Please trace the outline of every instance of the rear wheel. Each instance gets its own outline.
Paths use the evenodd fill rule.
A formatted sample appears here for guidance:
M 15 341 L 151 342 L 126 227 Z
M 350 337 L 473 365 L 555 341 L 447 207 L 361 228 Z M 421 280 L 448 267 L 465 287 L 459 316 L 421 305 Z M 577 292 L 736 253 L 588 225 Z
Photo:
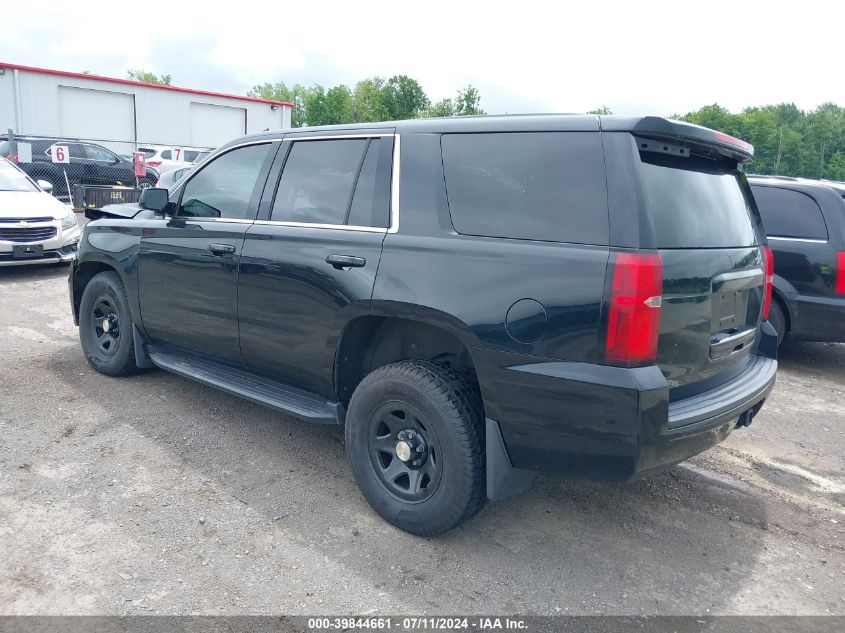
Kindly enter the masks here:
M 123 376 L 134 372 L 138 369 L 135 363 L 132 321 L 124 288 L 119 275 L 115 272 L 103 272 L 94 276 L 86 286 L 81 299 L 79 314 L 79 327 L 80 339 L 84 354 L 90 365 L 99 372 L 111 376 Z
M 778 340 L 778 346 L 782 343 L 787 333 L 787 318 L 783 309 L 778 300 L 773 299 L 770 307 L 769 320 L 777 334 Z
M 476 514 L 486 502 L 483 433 L 484 416 L 477 387 L 455 371 L 429 362 L 417 361 L 402 361 L 378 368 L 363 379 L 352 396 L 346 421 L 346 439 L 348 459 L 359 487 L 371 506 L 387 521 L 408 532 L 422 536 L 436 535 L 456 527 Z

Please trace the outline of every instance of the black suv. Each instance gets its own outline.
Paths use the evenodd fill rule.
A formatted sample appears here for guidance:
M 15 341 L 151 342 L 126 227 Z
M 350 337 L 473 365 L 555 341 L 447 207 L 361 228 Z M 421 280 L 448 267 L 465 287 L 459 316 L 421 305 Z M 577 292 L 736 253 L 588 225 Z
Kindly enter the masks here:
M 774 287 L 770 321 L 782 342 L 786 335 L 799 340 L 833 342 L 845 342 L 845 199 L 845 186 L 839 183 L 779 177 L 750 176 L 749 180 L 774 254 Z
M 14 136 L 17 144 L 25 143 L 31 145 L 31 162 L 19 162 L 20 150 L 13 155 L 8 135 L 2 135 L 0 139 L 0 155 L 17 162 L 18 166 L 34 180 L 45 180 L 51 184 L 53 196 L 64 197 L 69 195 L 65 174 L 72 190 L 74 184 L 93 185 L 114 185 L 135 186 L 136 182 L 133 162 L 100 145 L 84 141 L 54 137 L 30 136 Z M 69 163 L 53 163 L 51 156 L 51 148 L 55 145 L 68 146 Z M 158 179 L 158 173 L 154 168 L 146 167 L 146 177 L 139 179 L 142 187 L 154 185 Z
M 765 236 L 741 167 L 754 150 L 740 140 L 703 128 L 661 119 L 559 115 L 461 118 L 328 127 L 248 136 L 219 149 L 173 191 L 146 189 L 140 210 L 120 209 L 126 218 L 105 218 L 87 224 L 70 280 L 72 306 L 84 353 L 94 369 L 114 377 L 154 365 L 314 422 L 344 425 L 349 463 L 362 492 L 381 517 L 410 532 L 430 536 L 460 525 L 491 499 L 503 498 L 527 488 L 537 470 L 624 481 L 675 464 L 725 439 L 735 427 L 749 425 L 775 382 L 776 335 L 765 319 L 769 298 Z

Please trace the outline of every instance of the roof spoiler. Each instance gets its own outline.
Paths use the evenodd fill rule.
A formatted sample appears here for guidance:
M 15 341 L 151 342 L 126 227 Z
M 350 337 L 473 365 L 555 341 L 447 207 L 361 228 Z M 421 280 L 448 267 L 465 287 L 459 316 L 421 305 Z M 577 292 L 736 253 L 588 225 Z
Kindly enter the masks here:
M 754 156 L 754 149 L 752 145 L 742 140 L 721 132 L 697 125 L 658 117 L 634 117 L 600 116 L 600 123 L 602 131 L 611 131 L 630 132 L 640 136 L 684 142 L 713 149 L 724 155 L 743 163 L 751 161 Z

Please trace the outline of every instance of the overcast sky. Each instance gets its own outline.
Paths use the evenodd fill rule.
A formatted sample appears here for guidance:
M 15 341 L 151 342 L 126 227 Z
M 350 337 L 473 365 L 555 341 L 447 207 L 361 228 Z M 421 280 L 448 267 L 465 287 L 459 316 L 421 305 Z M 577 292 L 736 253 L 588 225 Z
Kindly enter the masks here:
M 649 1 L 564 3 L 506 2 L 379 2 L 319 0 L 298 2 L 237 0 L 198 2 L 116 2 L 49 0 L 10 0 L 4 3 L 0 61 L 124 78 L 127 67 L 172 74 L 173 85 L 241 94 L 257 83 L 282 80 L 288 83 L 352 84 L 366 76 L 406 74 L 418 80 L 433 101 L 450 96 L 470 82 L 479 89 L 486 112 L 583 112 L 605 104 L 618 113 L 667 115 L 689 111 L 716 101 L 732 110 L 786 101 L 808 110 L 828 100 L 845 106 L 845 83 L 842 79 L 845 3 L 808 0 L 800 2 L 663 2 Z

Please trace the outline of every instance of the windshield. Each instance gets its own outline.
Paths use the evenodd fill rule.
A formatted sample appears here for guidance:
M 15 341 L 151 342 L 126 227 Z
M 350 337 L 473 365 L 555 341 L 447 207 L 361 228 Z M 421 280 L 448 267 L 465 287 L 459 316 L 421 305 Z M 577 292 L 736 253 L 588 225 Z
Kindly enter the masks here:
M 725 248 L 755 246 L 759 244 L 749 198 L 744 191 L 747 185 L 741 173 L 719 162 L 694 156 L 684 158 L 643 152 L 641 156 L 641 171 L 647 207 L 651 214 L 658 248 Z
M 0 158 L 0 191 L 13 191 L 34 192 L 39 190 L 25 174 L 4 159 Z

